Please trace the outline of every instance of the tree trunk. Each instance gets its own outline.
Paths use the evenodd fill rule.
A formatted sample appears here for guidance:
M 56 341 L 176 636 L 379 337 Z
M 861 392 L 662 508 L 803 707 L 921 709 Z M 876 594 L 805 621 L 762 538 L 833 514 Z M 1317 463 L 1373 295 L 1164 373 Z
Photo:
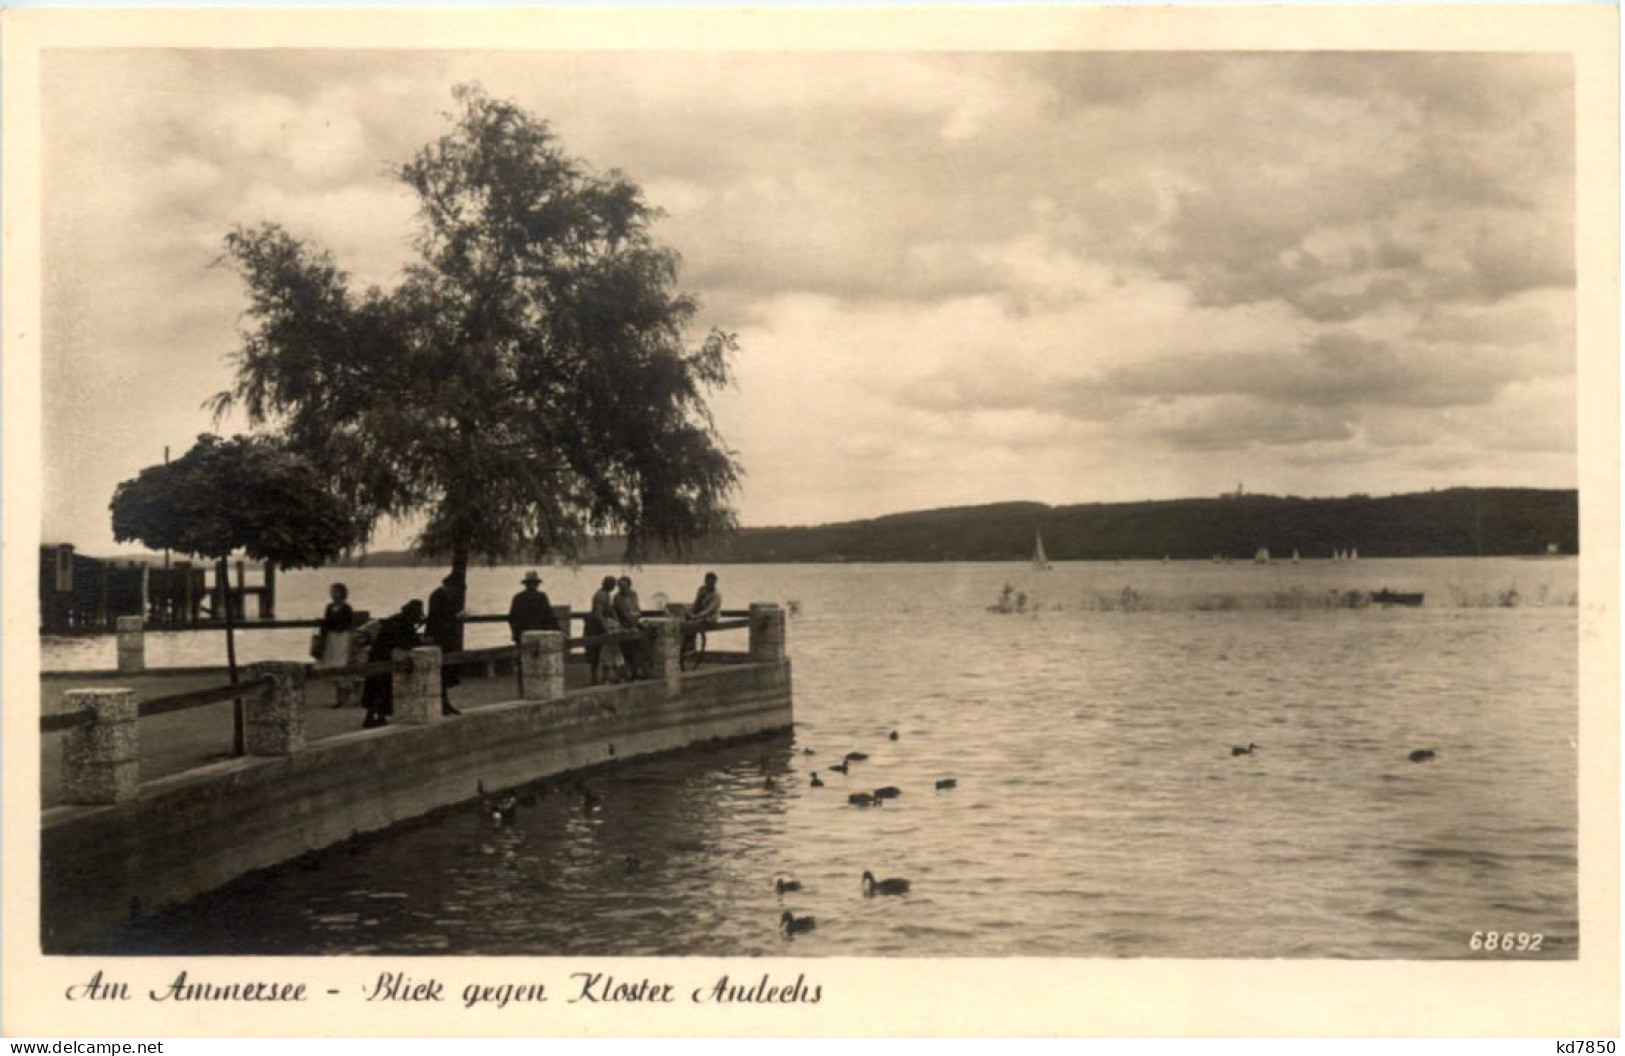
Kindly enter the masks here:
M 223 585 L 220 596 L 224 602 L 229 678 L 230 684 L 237 685 L 239 678 L 235 649 L 233 607 L 227 575 L 228 569 L 226 558 L 220 558 L 217 564 L 217 576 Z M 233 731 L 232 756 L 239 757 L 245 753 L 245 709 L 242 699 L 233 699 Z
M 470 552 L 467 543 L 459 541 L 455 544 L 453 549 L 451 573 L 461 580 L 465 581 L 470 558 Z

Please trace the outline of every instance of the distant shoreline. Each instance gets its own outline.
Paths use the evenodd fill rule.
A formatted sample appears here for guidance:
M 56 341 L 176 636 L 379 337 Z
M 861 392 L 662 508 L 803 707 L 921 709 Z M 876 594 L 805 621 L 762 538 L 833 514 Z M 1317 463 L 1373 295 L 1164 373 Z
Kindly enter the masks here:
M 1304 498 L 1261 495 L 1058 506 L 1029 502 L 943 508 L 812 526 L 743 528 L 706 541 L 684 554 L 648 554 L 642 565 L 859 564 L 1030 562 L 1040 533 L 1049 562 L 1211 560 L 1215 554 L 1246 563 L 1263 547 L 1275 561 L 1289 560 L 1295 549 L 1303 560 L 1328 559 L 1337 551 L 1357 551 L 1361 559 L 1415 557 L 1546 557 L 1554 544 L 1558 556 L 1575 557 L 1579 550 L 1579 498 L 1577 489 L 1456 488 L 1379 497 Z M 331 563 L 333 568 L 446 567 L 449 561 L 404 550 L 379 550 Z M 624 538 L 613 536 L 591 542 L 581 555 L 581 566 L 624 566 Z M 548 561 L 506 554 L 494 563 L 476 557 L 475 565 L 547 567 Z M 110 560 L 159 563 L 158 555 L 122 554 Z
M 1553 544 L 1559 557 L 1578 554 L 1578 493 L 1576 489 L 1457 488 L 1390 496 L 1311 499 L 1258 495 L 1067 506 L 1015 503 L 927 510 L 818 526 L 743 528 L 681 554 L 651 554 L 643 564 L 877 564 L 1029 561 L 1040 533 L 1050 562 L 1105 561 L 1211 560 L 1215 554 L 1249 562 L 1262 547 L 1276 560 L 1329 558 L 1337 551 L 1356 550 L 1361 558 L 1430 557 L 1545 557 Z M 345 561 L 341 567 L 440 567 L 445 561 L 393 549 Z M 625 540 L 613 537 L 591 544 L 580 558 L 583 565 L 621 565 Z M 538 563 L 520 556 L 497 561 L 498 565 Z
M 903 558 L 828 560 L 663 559 L 646 561 L 640 566 L 626 566 L 618 559 L 585 560 L 576 568 L 679 567 L 693 568 L 768 565 L 822 566 L 967 565 L 999 565 L 1030 566 L 1028 558 L 980 559 L 919 559 Z M 1382 556 L 1361 554 L 1354 566 L 1370 561 L 1413 560 L 1513 560 L 1537 562 L 1576 560 L 1579 554 L 1443 554 Z M 441 569 L 445 563 L 435 559 L 420 559 L 415 562 L 384 562 L 353 560 L 326 566 L 330 568 L 383 569 Z M 1117 558 L 1052 559 L 1050 565 L 1154 565 L 1164 563 L 1158 558 Z M 572 566 L 541 564 L 517 560 L 488 565 L 477 563 L 472 568 L 518 569 L 535 568 L 561 573 L 571 571 Z M 1189 558 L 1171 558 L 1169 563 L 1211 565 L 1211 559 Z M 1299 565 L 1333 564 L 1330 558 L 1300 558 Z M 1272 557 L 1268 567 L 1294 565 L 1289 557 Z M 1229 564 L 1253 566 L 1252 558 L 1235 557 Z

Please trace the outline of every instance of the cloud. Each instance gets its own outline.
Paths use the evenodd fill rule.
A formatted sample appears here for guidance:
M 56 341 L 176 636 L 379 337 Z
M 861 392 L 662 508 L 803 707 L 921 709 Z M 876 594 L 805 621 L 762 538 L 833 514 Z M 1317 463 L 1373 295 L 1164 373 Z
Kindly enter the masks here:
M 1574 69 L 1561 55 L 1385 53 L 661 53 L 107 49 L 51 52 L 44 67 L 47 380 L 53 464 L 83 483 L 83 495 L 52 499 L 58 521 L 101 525 L 110 485 L 204 426 L 196 403 L 225 384 L 243 294 L 230 270 L 211 267 L 232 224 L 274 220 L 327 247 L 359 283 L 392 283 L 410 252 L 414 202 L 387 172 L 444 130 L 452 84 L 473 80 L 547 118 L 566 149 L 601 170 L 623 169 L 666 214 L 656 233 L 683 256 L 682 282 L 704 305 L 699 324 L 739 331 L 738 387 L 715 398 L 718 421 L 750 471 L 741 510 L 748 523 L 828 520 L 914 506 L 1030 497 L 1046 501 L 1206 493 L 1245 475 L 1250 489 L 1310 492 L 1574 479 Z M 100 409 L 115 394 L 137 401 L 146 416 L 115 426 Z

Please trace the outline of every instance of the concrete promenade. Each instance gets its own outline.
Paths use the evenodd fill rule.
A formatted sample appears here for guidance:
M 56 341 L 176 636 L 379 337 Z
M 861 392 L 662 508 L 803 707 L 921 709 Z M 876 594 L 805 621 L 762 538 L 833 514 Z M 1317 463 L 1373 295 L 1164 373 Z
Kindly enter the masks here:
M 649 620 L 652 679 L 588 688 L 585 665 L 567 662 L 562 633 L 528 632 L 518 652 L 523 681 L 511 673 L 470 680 L 452 691 L 462 716 L 439 715 L 439 649 L 419 648 L 394 667 L 396 712 L 388 727 L 360 730 L 361 710 L 332 708 L 332 686 L 309 682 L 300 663 L 264 663 L 249 674 L 266 678 L 268 689 L 247 706 L 246 755 L 230 758 L 231 704 L 222 702 L 140 719 L 137 702 L 221 684 L 217 675 L 103 675 L 88 686 L 76 678 L 41 680 L 58 711 L 67 692 L 95 718 L 87 725 L 46 737 L 47 795 L 41 830 L 41 946 L 49 953 L 69 953 L 103 932 L 299 855 L 472 800 L 480 784 L 493 793 L 568 773 L 713 742 L 760 735 L 793 726 L 790 662 L 786 654 L 784 611 L 764 603 L 731 629 L 749 631 L 748 652 L 710 654 L 697 671 L 681 670 L 679 620 Z
M 232 736 L 232 705 L 228 702 L 141 719 L 141 779 L 151 780 L 228 759 Z M 223 667 L 216 672 L 178 675 L 107 675 L 93 679 L 53 677 L 41 680 L 41 713 L 48 715 L 63 711 L 67 690 L 119 687 L 133 689 L 141 701 L 227 684 L 230 676 Z M 334 709 L 334 683 L 316 680 L 307 683 L 306 737 L 313 741 L 358 730 L 364 713 L 360 707 Z M 451 690 L 453 705 L 465 712 L 516 698 L 516 676 L 511 672 L 496 677 L 464 678 L 463 684 Z M 41 737 L 41 806 L 47 809 L 62 804 L 62 732 L 49 732 Z M 566 664 L 567 688 L 574 690 L 590 685 L 589 671 L 584 663 Z

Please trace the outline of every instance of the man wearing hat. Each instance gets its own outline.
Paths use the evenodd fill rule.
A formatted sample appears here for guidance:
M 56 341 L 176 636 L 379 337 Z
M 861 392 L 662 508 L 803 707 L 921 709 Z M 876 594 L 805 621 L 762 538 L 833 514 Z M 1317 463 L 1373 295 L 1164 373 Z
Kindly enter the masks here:
M 508 620 L 513 642 L 518 646 L 525 631 L 561 631 L 559 623 L 547 594 L 538 589 L 542 579 L 535 570 L 530 570 L 522 581 L 524 589 L 512 598 Z M 521 691 L 523 683 L 520 675 L 519 680 Z M 516 664 L 516 675 L 519 670 Z

